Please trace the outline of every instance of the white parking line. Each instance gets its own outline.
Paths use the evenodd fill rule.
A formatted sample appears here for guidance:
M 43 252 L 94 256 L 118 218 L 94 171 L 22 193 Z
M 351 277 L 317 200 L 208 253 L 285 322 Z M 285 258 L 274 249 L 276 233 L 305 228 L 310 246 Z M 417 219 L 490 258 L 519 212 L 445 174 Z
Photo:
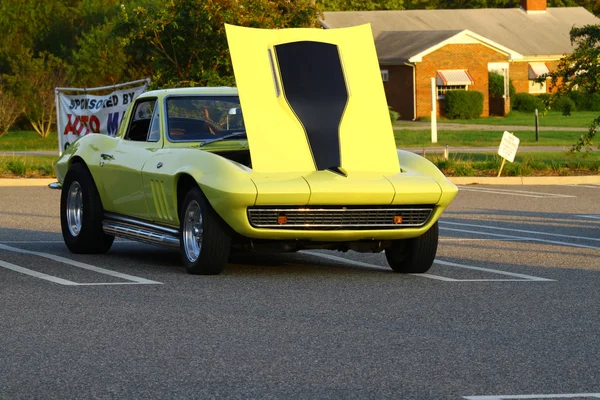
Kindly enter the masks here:
M 524 230 L 511 228 L 505 228 L 489 226 L 485 226 L 476 224 L 458 223 L 440 220 L 440 224 L 444 224 L 453 225 L 474 227 L 486 229 L 498 230 L 516 232 L 532 234 L 539 235 L 559 237 L 575 239 L 580 239 L 592 241 L 596 241 L 600 242 L 600 238 L 594 238 L 568 235 L 549 233 L 537 231 Z
M 422 274 L 408 274 L 420 277 L 449 282 L 505 282 L 542 281 L 553 281 L 555 280 L 545 278 L 537 277 L 529 275 L 513 273 L 504 271 L 461 264 L 443 261 L 437 259 L 434 260 L 434 264 L 474 270 L 509 276 L 515 277 L 521 279 L 457 279 L 424 273 Z M 332 255 L 309 251 L 300 251 L 303 253 L 318 257 L 342 262 L 347 264 L 361 266 L 370 268 L 388 270 L 384 266 L 366 263 Z
M 46 274 L 18 266 L 17 265 L 0 260 L 0 266 L 17 272 L 45 280 L 64 285 L 77 285 L 77 283 L 56 277 Z
M 600 215 L 577 215 L 578 217 L 591 219 L 595 219 L 600 220 Z
M 533 399 L 556 399 L 579 398 L 600 398 L 600 393 L 574 393 L 570 394 L 541 394 L 519 395 L 504 395 L 482 396 L 463 396 L 464 399 L 471 400 L 510 400 Z
M 135 284 L 162 284 L 162 283 L 118 272 L 105 269 L 84 263 L 47 253 L 31 251 L 0 244 L 0 249 L 17 253 L 33 255 L 49 259 L 55 261 L 98 273 L 122 279 L 129 282 L 87 283 L 78 283 L 58 278 L 12 264 L 2 261 L 0 265 L 5 268 L 42 279 L 65 285 L 89 286 L 96 285 L 112 285 Z
M 600 185 L 596 184 L 591 184 L 587 185 L 581 184 L 572 184 L 570 185 L 561 185 L 563 186 L 576 187 L 587 188 L 600 189 Z
M 482 271 L 521 278 L 523 278 L 519 280 L 540 281 L 555 281 L 552 279 L 542 278 L 524 274 L 513 273 L 509 272 L 480 267 L 471 266 L 439 260 L 435 259 L 434 263 L 441 265 L 447 266 L 451 266 L 461 268 Z M 460 280 L 463 281 L 489 281 L 486 279 L 471 279 L 469 280 Z
M 469 233 L 478 235 L 498 237 L 505 238 L 511 238 L 514 240 L 533 241 L 545 243 L 556 244 L 571 247 L 592 249 L 596 250 L 600 250 L 600 247 L 597 247 L 579 244 L 566 242 L 555 241 L 543 239 L 529 237 L 525 237 L 506 235 L 492 233 L 481 231 L 475 231 L 469 230 L 440 227 L 440 230 L 449 231 L 454 231 L 458 232 Z
M 462 191 L 468 191 L 508 195 L 527 197 L 542 198 L 573 198 L 578 196 L 560 194 L 539 192 L 506 189 L 492 188 L 481 187 L 481 188 L 470 186 L 457 186 Z

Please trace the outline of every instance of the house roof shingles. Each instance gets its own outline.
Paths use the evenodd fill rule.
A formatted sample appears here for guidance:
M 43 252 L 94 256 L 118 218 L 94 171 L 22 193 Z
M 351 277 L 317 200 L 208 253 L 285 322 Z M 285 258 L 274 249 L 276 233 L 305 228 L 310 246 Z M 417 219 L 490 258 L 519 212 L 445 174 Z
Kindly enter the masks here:
M 445 30 L 443 31 L 410 31 L 406 32 L 392 31 L 381 32 L 376 41 L 376 46 L 378 57 L 381 62 L 400 62 L 408 60 L 409 58 L 426 50 L 460 33 L 460 30 Z
M 403 45 L 421 49 L 428 45 L 432 46 L 463 30 L 469 30 L 528 57 L 551 56 L 561 56 L 574 50 L 570 42 L 569 33 L 572 27 L 600 23 L 599 19 L 582 7 L 558 7 L 547 9 L 545 13 L 527 13 L 520 9 L 419 10 L 397 11 L 365 11 L 343 12 L 325 12 L 321 24 L 327 28 L 338 28 L 371 23 L 374 37 L 377 43 L 378 51 L 390 47 L 385 44 L 395 40 L 398 47 Z M 386 53 L 379 54 L 380 59 L 390 58 L 402 58 L 398 55 L 388 54 L 386 49 Z M 425 34 L 421 31 L 435 32 L 437 34 Z M 412 51 L 403 54 L 418 53 Z M 420 40 L 419 35 L 425 36 Z

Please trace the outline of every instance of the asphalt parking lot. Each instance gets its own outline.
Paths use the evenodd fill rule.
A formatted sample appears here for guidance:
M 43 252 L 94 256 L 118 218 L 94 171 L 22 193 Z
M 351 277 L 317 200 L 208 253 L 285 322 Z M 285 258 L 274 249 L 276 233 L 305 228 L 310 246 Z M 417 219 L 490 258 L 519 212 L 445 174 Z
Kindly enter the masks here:
M 440 221 L 440 245 L 436 262 L 426 275 L 401 275 L 390 272 L 383 255 L 313 251 L 289 254 L 235 256 L 222 275 L 209 277 L 187 275 L 175 251 L 120 240 L 104 255 L 77 255 L 69 253 L 62 241 L 58 214 L 59 192 L 42 187 L 0 188 L 0 399 L 88 399 L 323 398 L 460 399 L 483 400 L 564 398 L 591 399 L 600 397 L 600 184 L 545 186 L 461 186 L 459 195 Z

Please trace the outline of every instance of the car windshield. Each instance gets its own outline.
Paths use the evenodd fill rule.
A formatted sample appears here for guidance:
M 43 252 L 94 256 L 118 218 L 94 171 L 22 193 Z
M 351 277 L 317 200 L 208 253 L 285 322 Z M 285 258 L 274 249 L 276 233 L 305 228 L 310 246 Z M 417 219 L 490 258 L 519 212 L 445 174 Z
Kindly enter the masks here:
M 203 96 L 199 97 L 183 96 L 181 97 L 171 97 L 167 99 L 166 107 L 167 113 L 167 128 L 168 136 L 171 141 L 198 141 L 203 142 L 221 138 L 233 140 L 243 138 L 243 135 L 232 135 L 233 133 L 246 132 L 238 96 Z

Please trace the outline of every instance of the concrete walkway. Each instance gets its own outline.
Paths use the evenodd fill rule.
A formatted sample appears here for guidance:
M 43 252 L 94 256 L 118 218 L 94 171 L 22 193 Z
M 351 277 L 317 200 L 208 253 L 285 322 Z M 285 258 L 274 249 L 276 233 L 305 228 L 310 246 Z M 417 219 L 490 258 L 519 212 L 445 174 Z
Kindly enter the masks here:
M 58 156 L 58 150 L 54 151 L 0 151 L 0 156 L 6 157 L 15 156 L 20 156 L 18 157 L 27 156 Z
M 568 152 L 571 148 L 571 146 L 519 146 L 518 151 L 519 153 L 534 152 Z M 496 153 L 498 150 L 498 146 L 474 147 L 460 147 L 448 146 L 449 154 L 458 153 Z M 399 149 L 410 151 L 422 155 L 424 153 L 428 154 L 433 153 L 443 153 L 446 146 L 438 146 L 436 147 L 413 147 L 401 148 Z M 599 151 L 595 147 L 592 151 Z
M 535 126 L 496 125 L 474 124 L 461 124 L 457 123 L 437 122 L 437 130 L 459 130 L 463 131 L 468 130 L 473 130 L 506 131 L 512 132 L 517 131 L 535 131 Z M 401 121 L 399 126 L 395 126 L 393 130 L 428 130 L 432 127 L 430 122 L 414 121 Z M 547 131 L 568 131 L 572 132 L 576 131 L 587 132 L 589 128 L 575 127 L 563 127 L 541 126 L 539 128 L 540 132 Z

